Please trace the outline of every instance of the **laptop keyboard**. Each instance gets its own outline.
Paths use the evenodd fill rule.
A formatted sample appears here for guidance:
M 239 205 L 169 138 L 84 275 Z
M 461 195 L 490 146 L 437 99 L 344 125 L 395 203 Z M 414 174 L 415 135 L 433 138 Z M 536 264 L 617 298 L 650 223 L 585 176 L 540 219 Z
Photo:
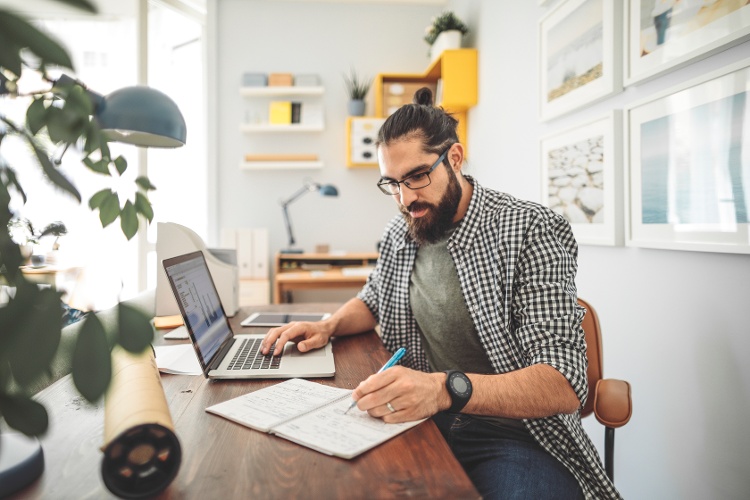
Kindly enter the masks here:
M 262 339 L 243 339 L 240 347 L 235 354 L 227 367 L 228 370 L 245 370 L 268 369 L 279 369 L 282 355 L 277 356 L 273 356 L 275 345 L 271 347 L 268 355 L 263 355 L 260 350 Z

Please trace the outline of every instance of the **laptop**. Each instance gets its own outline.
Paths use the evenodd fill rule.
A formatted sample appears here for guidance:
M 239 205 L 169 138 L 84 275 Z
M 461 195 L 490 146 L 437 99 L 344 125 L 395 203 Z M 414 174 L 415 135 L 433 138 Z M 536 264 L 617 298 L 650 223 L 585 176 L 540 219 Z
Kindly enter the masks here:
M 263 356 L 260 352 L 260 344 L 265 334 L 248 334 L 234 335 L 222 305 L 202 251 L 198 251 L 163 260 L 163 266 L 205 377 L 213 379 L 286 378 L 303 377 L 332 377 L 336 373 L 331 342 L 323 348 L 304 353 L 299 352 L 294 343 L 288 341 L 281 356 Z

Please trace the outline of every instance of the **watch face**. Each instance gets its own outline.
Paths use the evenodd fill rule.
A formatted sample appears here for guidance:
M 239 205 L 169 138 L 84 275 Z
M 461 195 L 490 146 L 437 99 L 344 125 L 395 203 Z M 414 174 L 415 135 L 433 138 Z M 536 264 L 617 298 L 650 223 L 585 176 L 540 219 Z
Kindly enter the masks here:
M 452 375 L 451 380 L 451 386 L 455 392 L 462 396 L 464 396 L 468 393 L 469 389 L 469 385 L 467 379 L 462 375 L 457 373 Z

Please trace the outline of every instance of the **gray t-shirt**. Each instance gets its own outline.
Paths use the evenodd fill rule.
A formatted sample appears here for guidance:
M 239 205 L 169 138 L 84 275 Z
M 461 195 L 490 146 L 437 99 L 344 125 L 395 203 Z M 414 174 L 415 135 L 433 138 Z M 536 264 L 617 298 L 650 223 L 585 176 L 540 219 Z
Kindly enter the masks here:
M 418 249 L 410 283 L 410 300 L 412 311 L 423 339 L 423 345 L 431 370 L 435 372 L 456 369 L 470 373 L 491 374 L 495 372 L 479 339 L 462 293 L 456 269 L 447 247 L 448 240 L 458 226 L 453 226 L 441 240 L 433 244 L 423 244 Z M 525 426 L 521 420 L 481 416 L 480 418 L 494 424 L 526 432 Z

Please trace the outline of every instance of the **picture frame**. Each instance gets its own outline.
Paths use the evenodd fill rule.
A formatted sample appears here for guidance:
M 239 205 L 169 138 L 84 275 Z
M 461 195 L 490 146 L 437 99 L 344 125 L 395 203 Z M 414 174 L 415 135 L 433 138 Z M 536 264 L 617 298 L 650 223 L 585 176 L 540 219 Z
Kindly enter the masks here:
M 625 13 L 626 25 L 626 53 L 623 79 L 626 86 L 645 81 L 668 71 L 673 70 L 750 39 L 750 4 L 741 5 L 744 0 L 683 0 L 679 2 L 672 0 L 630 0 Z
M 628 198 L 626 240 L 627 246 L 681 250 L 750 254 L 750 155 L 750 58 L 633 104 L 624 110 L 626 125 L 626 160 L 628 167 Z
M 579 244 L 622 246 L 624 241 L 623 232 L 624 218 L 623 214 L 622 127 L 622 111 L 614 110 L 605 115 L 542 138 L 540 144 L 542 175 L 542 203 L 563 216 L 568 220 Z
M 622 90 L 622 22 L 618 19 L 622 12 L 622 0 L 566 0 L 559 3 L 540 20 L 538 33 L 539 45 L 539 120 L 546 121 L 605 98 Z

